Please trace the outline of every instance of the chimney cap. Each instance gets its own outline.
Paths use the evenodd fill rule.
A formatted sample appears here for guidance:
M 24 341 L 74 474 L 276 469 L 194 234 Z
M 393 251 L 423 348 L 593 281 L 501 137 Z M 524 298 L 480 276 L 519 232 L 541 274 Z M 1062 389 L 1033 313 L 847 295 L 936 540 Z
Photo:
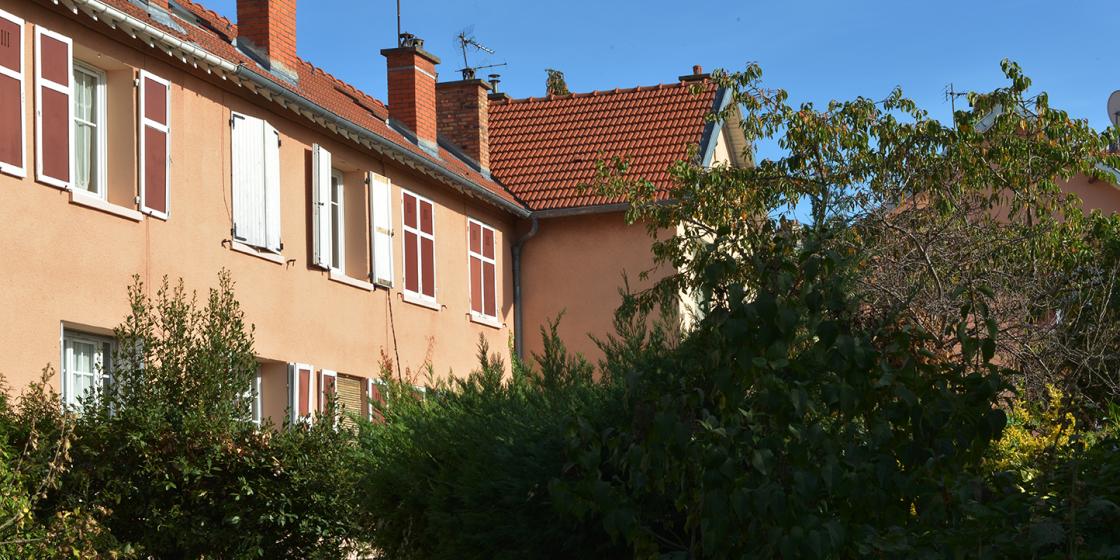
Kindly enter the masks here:
M 386 57 L 394 54 L 405 53 L 415 54 L 423 58 L 436 65 L 440 64 L 440 59 L 435 55 L 423 49 L 424 40 L 414 35 L 406 33 L 402 33 L 399 38 L 399 47 L 383 49 L 379 52 Z
M 710 77 L 710 74 L 704 73 L 702 65 L 697 64 L 692 67 L 692 73 L 680 76 L 677 78 L 682 82 L 701 81 Z

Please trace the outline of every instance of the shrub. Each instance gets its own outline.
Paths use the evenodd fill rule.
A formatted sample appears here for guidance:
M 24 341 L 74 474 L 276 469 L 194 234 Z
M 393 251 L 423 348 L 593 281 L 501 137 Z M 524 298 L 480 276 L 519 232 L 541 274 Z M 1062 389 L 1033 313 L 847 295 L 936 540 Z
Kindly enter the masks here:
M 566 352 L 553 326 L 545 335 L 545 353 L 537 357 L 539 370 L 514 361 L 510 379 L 503 380 L 506 365 L 479 340 L 480 368 L 465 379 L 457 379 L 428 391 L 425 398 L 417 398 L 411 383 L 392 382 L 386 387 L 387 399 L 381 410 L 385 421 L 364 425 L 361 441 L 367 462 L 361 486 L 364 506 L 373 524 L 368 529 L 375 546 L 390 558 L 583 558 L 617 557 L 620 551 L 594 523 L 582 523 L 555 510 L 547 482 L 564 471 L 566 433 L 571 417 L 609 415 L 613 385 L 592 383 L 592 366 Z

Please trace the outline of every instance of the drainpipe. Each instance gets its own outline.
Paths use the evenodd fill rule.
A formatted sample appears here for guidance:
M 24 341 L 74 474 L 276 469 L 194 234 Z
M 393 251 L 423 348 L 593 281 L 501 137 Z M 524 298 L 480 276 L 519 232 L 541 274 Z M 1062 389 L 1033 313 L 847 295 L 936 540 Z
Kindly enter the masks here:
M 531 217 L 531 226 L 529 231 L 515 242 L 512 248 L 514 292 L 514 352 L 520 358 L 524 358 L 523 351 L 524 331 L 522 301 L 521 264 L 522 249 L 526 242 L 537 234 L 539 227 L 538 217 L 534 213 Z

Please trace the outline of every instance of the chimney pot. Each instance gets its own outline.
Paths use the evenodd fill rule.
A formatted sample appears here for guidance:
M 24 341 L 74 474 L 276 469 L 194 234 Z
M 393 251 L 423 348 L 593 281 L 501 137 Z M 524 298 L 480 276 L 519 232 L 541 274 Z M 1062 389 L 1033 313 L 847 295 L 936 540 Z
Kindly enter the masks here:
M 693 68 L 693 75 L 694 75 L 698 76 L 703 74 L 703 69 L 701 65 L 694 65 Z
M 297 77 L 296 71 L 298 60 L 296 45 L 296 0 L 237 0 L 238 46 L 256 59 L 270 71 L 281 74 L 293 80 Z

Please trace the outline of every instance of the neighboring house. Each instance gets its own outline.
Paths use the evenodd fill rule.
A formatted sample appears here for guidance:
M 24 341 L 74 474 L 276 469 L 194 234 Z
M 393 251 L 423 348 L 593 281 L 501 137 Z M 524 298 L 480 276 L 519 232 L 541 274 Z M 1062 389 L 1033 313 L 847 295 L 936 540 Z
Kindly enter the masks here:
M 248 321 L 254 324 L 260 366 L 256 418 L 311 415 L 330 391 L 352 410 L 368 410 L 385 355 L 406 371 L 466 374 L 475 365 L 479 337 L 505 355 L 511 338 L 535 343 L 537 325 L 566 308 L 565 331 L 576 349 L 594 354 L 584 333 L 602 334 L 612 315 L 623 271 L 633 276 L 650 265 L 645 228 L 624 226 L 621 202 L 573 194 L 574 184 L 586 180 L 596 154 L 630 156 L 642 173 L 664 182 L 664 169 L 698 142 L 706 161 L 738 162 L 742 138 L 700 120 L 725 97 L 697 75 L 678 85 L 541 100 L 513 101 L 490 95 L 490 84 L 477 80 L 436 83 L 437 58 L 410 39 L 383 51 L 388 67 L 388 106 L 344 83 L 296 56 L 296 0 L 237 0 L 237 25 L 187 0 L 0 0 L 0 240 L 6 264 L 0 268 L 0 371 L 18 391 L 50 363 L 60 372 L 55 385 L 70 404 L 111 374 L 112 329 L 129 313 L 124 288 L 138 275 L 150 292 L 167 276 L 197 288 L 214 284 L 218 270 L 229 269 Z M 699 96 L 687 92 L 692 83 L 707 91 Z
M 736 119 L 723 125 L 703 122 L 706 116 L 729 105 L 730 91 L 716 87 L 697 66 L 692 75 L 681 76 L 677 84 L 519 100 L 494 96 L 489 110 L 492 175 L 534 211 L 520 251 L 524 351 L 541 352 L 540 326 L 563 312 L 559 330 L 568 348 L 596 361 L 602 355 L 591 337 L 601 338 L 613 333 L 614 310 L 623 302 L 620 293 L 625 279 L 633 290 L 644 288 L 671 271 L 656 267 L 650 249 L 651 239 L 644 224 L 626 225 L 626 201 L 599 196 L 588 187 L 597 181 L 597 162 L 616 156 L 628 161 L 627 177 L 649 179 L 659 188 L 658 198 L 664 198 L 670 185 L 669 168 L 675 162 L 689 158 L 689 148 L 698 148 L 701 164 L 743 166 L 746 141 Z M 642 282 L 639 277 L 649 270 L 649 278 Z

